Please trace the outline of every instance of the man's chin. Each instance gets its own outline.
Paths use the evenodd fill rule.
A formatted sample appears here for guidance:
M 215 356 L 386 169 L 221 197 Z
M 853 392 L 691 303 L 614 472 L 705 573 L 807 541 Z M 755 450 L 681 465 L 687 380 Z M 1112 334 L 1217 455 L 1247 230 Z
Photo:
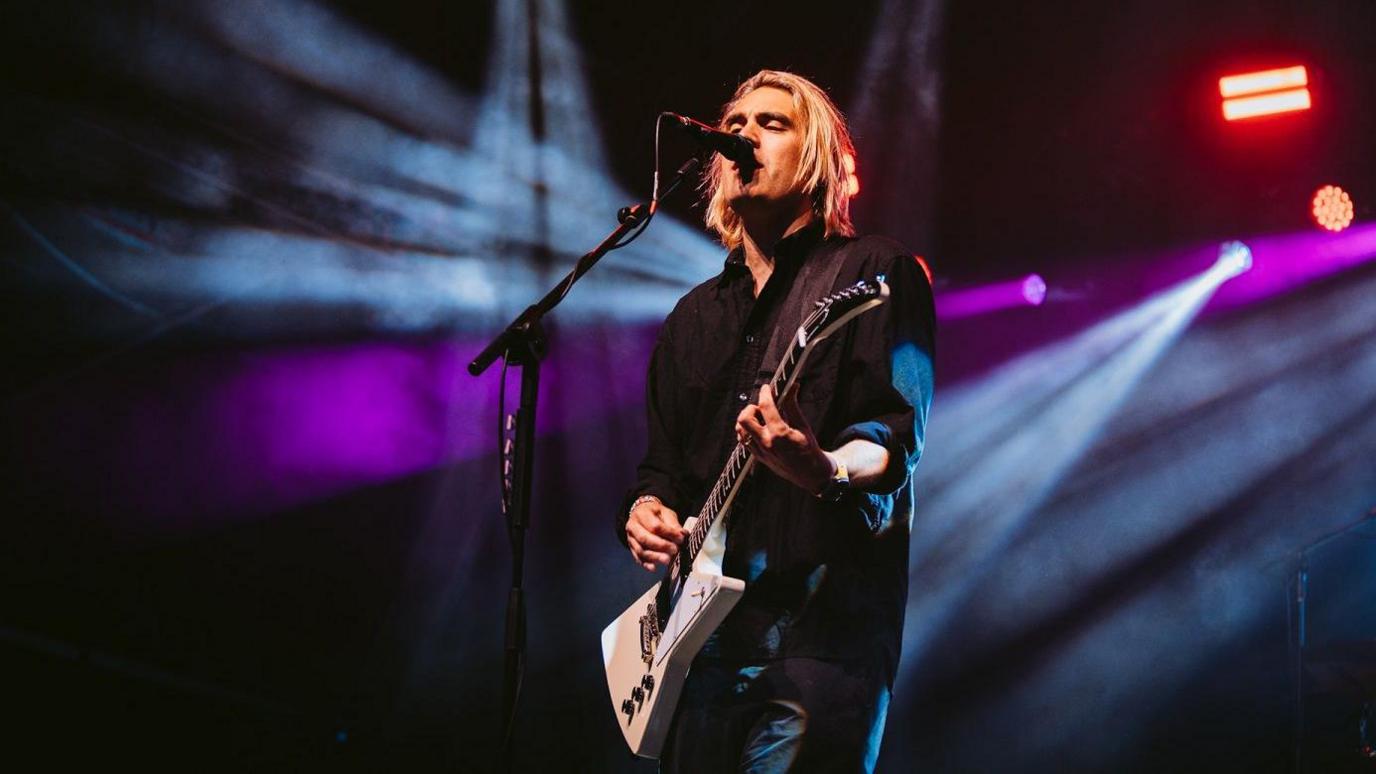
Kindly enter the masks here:
M 748 211 L 766 211 L 775 206 L 775 201 L 764 195 L 747 191 L 741 191 L 728 199 L 728 205 L 738 213 L 743 214 Z

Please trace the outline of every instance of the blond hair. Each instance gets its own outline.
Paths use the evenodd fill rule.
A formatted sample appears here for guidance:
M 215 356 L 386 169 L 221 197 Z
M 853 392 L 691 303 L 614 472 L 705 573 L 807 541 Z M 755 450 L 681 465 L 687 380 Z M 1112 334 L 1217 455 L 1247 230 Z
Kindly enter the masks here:
M 773 70 L 761 70 L 739 85 L 730 101 L 725 105 L 718 123 L 722 123 L 740 99 L 759 88 L 772 87 L 791 95 L 802 135 L 802 149 L 794 183 L 803 183 L 803 190 L 811 198 L 813 214 L 823 222 L 826 235 L 852 236 L 854 232 L 849 213 L 849 205 L 853 192 L 850 180 L 854 167 L 854 147 L 843 115 L 825 92 L 810 80 L 791 73 Z M 716 231 L 727 248 L 734 249 L 743 242 L 744 225 L 726 200 L 722 184 L 730 169 L 723 159 L 718 158 L 708 169 L 703 181 L 703 195 L 706 202 L 705 222 L 708 228 Z

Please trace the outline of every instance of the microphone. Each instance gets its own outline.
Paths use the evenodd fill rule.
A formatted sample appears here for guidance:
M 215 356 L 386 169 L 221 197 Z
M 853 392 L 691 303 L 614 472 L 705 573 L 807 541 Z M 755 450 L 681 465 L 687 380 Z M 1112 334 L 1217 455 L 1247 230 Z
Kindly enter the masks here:
M 707 149 L 720 153 L 724 157 L 742 166 L 758 167 L 755 157 L 755 145 L 747 139 L 739 135 L 721 131 L 691 118 L 670 112 L 663 112 L 662 116 L 672 119 L 674 123 L 688 131 L 700 145 Z

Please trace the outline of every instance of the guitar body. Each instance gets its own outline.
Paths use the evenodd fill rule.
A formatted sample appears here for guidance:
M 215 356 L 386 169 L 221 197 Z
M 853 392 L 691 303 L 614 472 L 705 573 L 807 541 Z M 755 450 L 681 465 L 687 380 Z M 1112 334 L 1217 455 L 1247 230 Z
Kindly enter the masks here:
M 653 634 L 659 586 L 654 586 L 602 631 L 601 639 L 605 670 L 613 705 L 618 711 L 619 725 L 631 751 L 640 757 L 657 758 L 663 747 L 681 690 L 693 659 L 708 638 L 739 600 L 745 585 L 740 579 L 692 571 L 685 580 L 680 597 L 658 637 Z

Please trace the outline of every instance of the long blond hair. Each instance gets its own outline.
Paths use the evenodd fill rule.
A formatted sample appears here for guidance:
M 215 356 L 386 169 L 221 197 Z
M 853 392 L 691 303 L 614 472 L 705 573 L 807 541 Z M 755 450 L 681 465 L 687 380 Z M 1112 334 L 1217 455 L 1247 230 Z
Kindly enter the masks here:
M 795 180 L 803 183 L 804 192 L 810 196 L 814 214 L 824 222 L 825 235 L 852 236 L 854 232 L 849 213 L 855 152 L 844 116 L 824 91 L 810 80 L 788 72 L 765 69 L 760 71 L 740 84 L 729 102 L 724 106 L 718 124 L 723 122 L 737 102 L 747 94 L 759 88 L 772 87 L 790 94 L 803 136 L 801 154 Z M 726 201 L 722 184 L 730 169 L 724 159 L 718 157 L 708 169 L 703 181 L 703 193 L 706 204 L 705 222 L 708 228 L 715 230 L 726 247 L 733 249 L 742 244 L 744 228 L 740 218 Z

